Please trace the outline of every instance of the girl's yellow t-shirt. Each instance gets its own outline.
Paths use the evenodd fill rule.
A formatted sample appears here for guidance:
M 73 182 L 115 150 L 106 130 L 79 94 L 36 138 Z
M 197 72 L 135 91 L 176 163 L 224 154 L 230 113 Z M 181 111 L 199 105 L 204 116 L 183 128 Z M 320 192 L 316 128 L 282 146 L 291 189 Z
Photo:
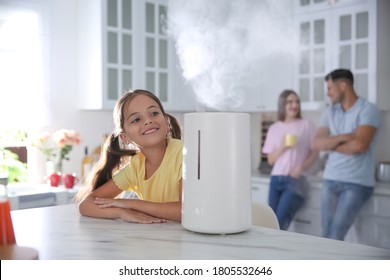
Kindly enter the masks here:
M 183 142 L 177 139 L 169 138 L 167 146 L 163 160 L 159 167 L 156 171 L 149 179 L 145 180 L 145 156 L 140 152 L 130 158 L 130 162 L 117 173 L 113 177 L 115 184 L 121 189 L 125 191 L 134 191 L 140 199 L 156 202 L 166 202 L 179 201 L 179 183 L 182 177 L 182 168 L 183 156 L 182 152 L 183 146 Z

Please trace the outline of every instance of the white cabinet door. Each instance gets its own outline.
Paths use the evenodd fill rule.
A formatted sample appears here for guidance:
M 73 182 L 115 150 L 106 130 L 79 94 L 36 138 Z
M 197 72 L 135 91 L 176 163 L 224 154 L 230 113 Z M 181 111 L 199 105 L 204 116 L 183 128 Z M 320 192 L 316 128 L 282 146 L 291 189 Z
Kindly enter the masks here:
M 267 177 L 267 179 L 256 177 L 252 177 L 251 181 L 252 195 L 252 201 L 255 202 L 262 204 L 268 205 L 269 184 L 269 180 Z
M 390 110 L 390 96 L 388 92 L 390 85 L 389 73 L 390 71 L 390 32 L 387 30 L 390 25 L 390 2 L 381 0 L 380 1 L 369 1 L 366 3 L 338 9 L 334 10 L 333 17 L 334 29 L 338 31 L 334 33 L 333 39 L 334 45 L 332 60 L 332 64 L 338 67 L 351 69 L 354 74 L 355 80 L 355 88 L 358 95 L 363 97 L 378 105 L 382 110 Z
M 357 236 L 358 241 L 363 244 L 380 247 L 386 248 L 390 248 L 390 197 L 387 196 L 373 195 L 370 199 L 364 206 L 362 210 L 357 219 L 356 224 L 358 225 L 359 229 Z
M 81 109 L 105 109 L 112 110 L 116 102 L 125 90 L 138 88 L 149 90 L 158 96 L 167 111 L 176 111 L 187 110 L 195 108 L 194 102 L 188 95 L 182 79 L 178 78 L 180 74 L 177 70 L 176 56 L 172 41 L 165 32 L 168 0 L 139 0 L 135 1 L 129 0 L 84 0 L 78 2 L 80 23 L 79 27 L 80 37 L 80 78 L 79 82 L 81 99 L 80 104 Z
M 291 231 L 319 236 L 321 236 L 321 189 L 317 187 L 311 187 L 308 192 L 308 194 L 302 207 L 298 211 L 294 217 L 292 222 L 290 225 L 289 230 Z
M 355 81 L 354 82 L 355 89 L 358 95 L 366 99 L 370 97 L 369 93 L 375 91 L 375 79 L 370 79 L 373 73 L 370 69 L 375 69 L 375 51 L 374 30 L 370 29 L 370 17 L 374 14 L 370 14 L 368 5 L 364 4 L 334 10 L 333 15 L 333 28 L 336 32 L 333 33 L 332 67 L 337 68 L 346 68 L 351 70 L 354 74 Z
M 327 73 L 337 68 L 348 68 L 354 73 L 355 81 L 354 85 L 358 95 L 363 97 L 378 105 L 382 110 L 390 110 L 390 96 L 388 92 L 390 85 L 389 73 L 390 69 L 390 32 L 388 32 L 390 7 L 390 1 L 377 0 L 371 1 L 361 0 L 359 1 L 338 1 L 330 5 L 322 1 L 313 2 L 307 1 L 299 1 L 300 7 L 296 1 L 296 10 L 294 14 L 295 22 L 295 27 L 299 32 L 299 61 L 294 67 L 294 87 L 299 91 L 304 109 L 317 109 L 328 103 L 324 78 Z
M 326 93 L 324 77 L 330 68 L 331 44 L 331 10 L 326 9 L 321 11 L 295 16 L 295 27 L 299 34 L 298 46 L 297 48 L 299 52 L 298 61 L 294 67 L 294 88 L 297 90 L 300 97 L 303 109 L 308 110 L 313 110 L 321 108 L 326 102 Z
M 320 209 L 310 208 L 306 207 L 302 207 L 296 214 L 288 230 L 300 233 L 321 236 L 321 214 Z

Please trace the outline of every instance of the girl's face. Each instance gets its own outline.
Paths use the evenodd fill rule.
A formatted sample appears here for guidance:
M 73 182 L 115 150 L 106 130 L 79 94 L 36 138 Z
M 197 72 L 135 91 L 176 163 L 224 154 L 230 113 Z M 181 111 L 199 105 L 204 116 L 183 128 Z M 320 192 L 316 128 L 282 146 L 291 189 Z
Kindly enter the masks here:
M 168 132 L 168 122 L 157 103 L 149 97 L 144 95 L 138 95 L 130 101 L 124 111 L 124 128 L 125 132 L 123 136 L 127 142 L 132 141 L 142 148 L 146 148 L 160 143 L 165 139 Z
M 296 119 L 300 111 L 300 107 L 299 98 L 294 94 L 289 94 L 286 100 L 286 109 L 285 107 L 286 113 L 286 119 Z

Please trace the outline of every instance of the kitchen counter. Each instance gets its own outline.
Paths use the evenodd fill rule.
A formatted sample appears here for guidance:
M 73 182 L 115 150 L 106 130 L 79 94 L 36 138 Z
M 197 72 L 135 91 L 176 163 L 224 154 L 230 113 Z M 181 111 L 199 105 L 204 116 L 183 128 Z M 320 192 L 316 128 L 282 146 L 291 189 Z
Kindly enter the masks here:
M 68 204 L 72 202 L 77 192 L 81 186 L 77 185 L 72 188 L 65 188 L 65 186 L 61 185 L 57 187 L 52 187 L 46 184 L 39 184 L 21 183 L 16 184 L 9 184 L 7 187 L 7 193 L 11 208 L 11 210 L 25 209 L 30 208 L 52 206 L 57 205 Z
M 99 219 L 81 216 L 74 204 L 20 210 L 11 211 L 17 243 L 20 246 L 32 247 L 38 250 L 40 259 L 53 259 L 58 260 L 81 259 L 87 260 L 102 259 L 120 260 L 125 259 L 182 259 L 186 260 L 200 259 L 290 259 L 390 259 L 390 250 L 322 238 L 318 237 L 254 226 L 242 233 L 227 235 L 219 235 L 201 234 L 188 231 L 183 228 L 180 223 L 170 222 L 162 224 L 143 224 L 127 223 L 119 220 Z
M 346 235 L 345 240 L 349 242 L 390 249 L 390 183 L 377 182 L 375 186 L 373 194 L 360 211 L 353 224 Z M 303 205 L 298 211 L 294 217 L 289 229 L 291 231 L 318 236 L 321 236 L 321 190 L 323 183 L 322 176 L 308 177 L 310 188 L 307 197 Z M 261 174 L 258 172 L 252 172 L 252 199 L 260 203 L 268 204 L 269 185 L 270 175 Z
M 390 196 L 390 183 L 380 182 L 376 182 L 373 195 L 377 195 Z M 270 184 L 269 183 L 271 175 L 267 174 L 263 174 L 256 170 L 252 172 L 252 180 L 258 181 L 258 182 Z M 318 176 L 311 177 L 307 177 L 310 187 L 315 188 L 321 188 L 322 186 L 323 178 L 322 180 L 322 175 L 320 176 L 316 175 Z

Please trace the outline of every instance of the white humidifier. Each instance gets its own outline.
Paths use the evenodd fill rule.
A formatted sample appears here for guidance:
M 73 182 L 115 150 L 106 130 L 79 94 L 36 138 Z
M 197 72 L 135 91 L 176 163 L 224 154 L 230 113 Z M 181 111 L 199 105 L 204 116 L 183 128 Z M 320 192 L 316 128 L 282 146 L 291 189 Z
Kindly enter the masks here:
M 251 226 L 251 191 L 250 182 L 251 174 L 250 151 L 250 120 L 248 114 L 239 113 L 203 112 L 185 114 L 184 119 L 183 181 L 182 216 L 182 224 L 185 229 L 196 232 L 215 234 L 225 234 L 243 232 Z

